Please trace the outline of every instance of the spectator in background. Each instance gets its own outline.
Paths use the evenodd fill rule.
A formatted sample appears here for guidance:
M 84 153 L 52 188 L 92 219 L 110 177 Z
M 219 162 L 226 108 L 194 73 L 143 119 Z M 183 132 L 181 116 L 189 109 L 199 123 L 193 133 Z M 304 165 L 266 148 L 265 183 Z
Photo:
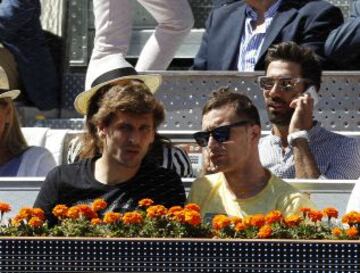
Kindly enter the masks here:
M 13 101 L 20 93 L 20 91 L 11 89 L 4 69 L 0 66 L 0 176 L 46 176 L 51 169 L 56 166 L 56 162 L 50 152 L 44 148 L 40 147 L 29 147 L 26 142 L 21 130 Z
M 190 31 L 194 22 L 192 12 L 187 0 L 137 0 L 155 19 L 158 23 L 158 25 L 142 50 L 136 66 L 136 71 L 155 70 L 163 70 L 167 68 L 175 54 L 177 49 L 183 40 Z M 129 46 L 132 29 L 132 22 L 133 18 L 132 7 L 133 3 L 129 0 L 93 0 L 95 20 L 95 32 L 94 47 L 88 68 L 85 86 L 87 90 L 92 83 L 99 75 L 98 67 L 100 63 L 108 62 L 109 70 L 119 68 L 119 59 L 125 59 Z
M 355 1 L 352 6 L 352 10 L 351 17 L 343 24 L 331 32 L 328 37 L 325 44 L 325 55 L 328 59 L 337 64 L 337 68 L 343 70 L 360 70 L 360 1 Z
M 259 84 L 263 92 L 266 107 L 272 127 L 271 134 L 261 139 L 259 144 L 260 158 L 263 165 L 282 178 L 311 178 L 340 179 L 357 179 L 360 175 L 360 148 L 359 143 L 356 139 L 337 134 L 322 128 L 318 122 L 313 119 L 313 104 L 321 85 L 321 67 L 318 59 L 311 49 L 300 46 L 292 42 L 283 42 L 269 49 L 265 61 L 265 68 L 266 76 L 259 77 Z
M 193 184 L 187 202 L 194 202 L 200 205 L 202 217 L 208 220 L 217 214 L 224 214 L 243 217 L 259 213 L 266 213 L 272 210 L 279 210 L 285 215 L 297 213 L 301 207 L 313 207 L 312 202 L 290 185 L 277 177 L 261 165 L 259 158 L 258 144 L 261 133 L 260 117 L 257 109 L 247 96 L 237 93 L 232 93 L 225 89 L 219 89 L 207 102 L 203 108 L 202 117 L 202 125 L 203 131 L 194 134 L 195 141 L 207 151 L 208 157 L 215 173 L 197 179 Z
M 360 212 L 360 181 L 358 181 L 355 185 L 353 189 L 347 204 L 346 213 L 350 212 L 351 211 L 356 211 Z
M 194 60 L 193 70 L 231 70 L 246 71 L 263 70 L 265 54 L 270 46 L 284 41 L 293 41 L 301 45 L 312 48 L 315 52 L 325 62 L 323 49 L 325 41 L 329 33 L 343 22 L 343 17 L 339 8 L 335 7 L 326 1 L 284 0 L 269 0 L 263 1 L 253 0 L 235 1 L 237 2 L 214 9 L 207 20 L 206 31 L 203 36 L 200 48 Z M 325 64 L 327 69 L 331 64 Z
M 33 206 L 43 208 L 51 224 L 56 221 L 50 212 L 56 204 L 64 204 L 69 206 L 81 203 L 91 203 L 94 199 L 103 198 L 109 205 L 108 210 L 121 212 L 135 209 L 142 198 L 151 198 L 157 204 L 161 204 L 169 207 L 175 205 L 183 205 L 185 198 L 184 186 L 179 176 L 173 171 L 159 167 L 153 160 L 146 160 L 145 156 L 154 140 L 157 128 L 164 119 L 164 108 L 152 93 L 156 91 L 161 82 L 161 75 L 138 75 L 133 68 L 125 66 L 117 70 L 117 74 L 122 76 L 102 81 L 96 80 L 97 84 L 90 89 L 79 94 L 75 100 L 75 109 L 81 114 L 86 116 L 86 129 L 83 147 L 81 153 L 85 159 L 73 164 L 60 166 L 49 173 Z
M 45 41 L 44 34 L 39 20 L 41 11 L 40 1 L 36 0 L 2 0 L 0 4 L 0 64 L 5 70 L 8 76 L 10 87 L 12 89 L 18 88 L 22 90 L 22 99 L 41 110 L 49 110 L 57 107 L 59 102 L 58 95 L 58 80 L 55 67 Z

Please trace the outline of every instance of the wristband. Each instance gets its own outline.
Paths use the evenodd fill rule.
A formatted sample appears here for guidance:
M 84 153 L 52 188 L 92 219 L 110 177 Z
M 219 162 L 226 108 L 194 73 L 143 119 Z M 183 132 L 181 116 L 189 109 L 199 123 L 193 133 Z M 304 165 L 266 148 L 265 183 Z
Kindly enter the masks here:
M 288 145 L 291 146 L 292 146 L 293 142 L 298 139 L 304 139 L 308 142 L 310 141 L 309 136 L 307 131 L 303 130 L 299 131 L 298 131 L 288 134 L 287 139 Z

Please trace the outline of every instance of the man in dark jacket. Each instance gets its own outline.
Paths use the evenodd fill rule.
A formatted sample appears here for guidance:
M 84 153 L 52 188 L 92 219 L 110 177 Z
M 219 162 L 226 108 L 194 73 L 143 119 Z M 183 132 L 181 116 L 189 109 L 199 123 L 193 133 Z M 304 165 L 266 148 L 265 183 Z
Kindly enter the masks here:
M 269 0 L 263 1 L 247 0 L 239 1 L 214 9 L 210 14 L 200 48 L 194 61 L 193 68 L 197 70 L 228 70 L 251 71 L 264 69 L 264 58 L 268 48 L 272 45 L 285 41 L 293 41 L 303 46 L 312 48 L 315 52 L 324 61 L 323 49 L 326 38 L 331 30 L 342 24 L 343 20 L 341 10 L 325 1 L 317 0 L 308 1 L 300 0 Z
M 325 56 L 331 60 L 332 62 L 337 64 L 337 68 L 343 70 L 360 70 L 360 1 L 354 1 L 352 7 L 351 17 L 343 24 L 331 32 L 326 41 L 325 46 Z

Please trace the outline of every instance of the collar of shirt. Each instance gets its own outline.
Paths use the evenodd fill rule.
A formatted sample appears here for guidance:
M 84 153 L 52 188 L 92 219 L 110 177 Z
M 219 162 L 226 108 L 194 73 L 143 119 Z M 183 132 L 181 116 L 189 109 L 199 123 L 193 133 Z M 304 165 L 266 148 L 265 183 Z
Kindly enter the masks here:
M 265 13 L 265 19 L 274 17 L 280 5 L 283 0 L 278 0 L 271 5 Z M 252 21 L 253 20 L 256 21 L 258 17 L 258 15 L 256 11 L 249 5 L 246 5 L 245 11 L 246 17 L 250 17 Z
M 280 5 L 283 0 L 279 0 L 269 7 L 269 8 L 265 13 L 265 20 L 264 24 L 256 29 L 256 32 L 254 32 L 251 22 L 254 21 L 259 17 L 255 10 L 248 5 L 246 6 L 245 11 L 246 16 L 245 21 L 244 32 L 242 36 L 239 50 L 238 69 L 240 71 L 254 71 L 256 63 L 258 59 L 261 49 L 263 43 L 265 39 L 266 32 L 270 25 Z

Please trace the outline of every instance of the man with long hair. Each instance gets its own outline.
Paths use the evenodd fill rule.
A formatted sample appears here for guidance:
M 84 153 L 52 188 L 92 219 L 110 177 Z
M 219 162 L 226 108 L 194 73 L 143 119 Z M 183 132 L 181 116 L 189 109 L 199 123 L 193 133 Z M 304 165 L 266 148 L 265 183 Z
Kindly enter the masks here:
M 118 69 L 119 74 L 124 71 L 127 75 L 99 83 L 94 87 L 79 94 L 75 101 L 75 107 L 79 113 L 86 115 L 86 130 L 83 147 L 81 154 L 85 159 L 73 164 L 58 167 L 48 175 L 33 206 L 43 208 L 52 224 L 53 219 L 51 215 L 52 208 L 57 204 L 72 205 L 82 203 L 91 203 L 94 199 L 101 198 L 109 203 L 108 210 L 121 212 L 135 209 L 142 198 L 151 198 L 158 204 L 167 206 L 182 205 L 185 199 L 184 187 L 178 175 L 174 172 L 160 167 L 153 162 L 144 159 L 155 137 L 156 129 L 164 119 L 164 108 L 152 93 L 161 83 L 160 75 L 136 75 L 133 69 L 134 75 L 128 75 L 129 69 Z

